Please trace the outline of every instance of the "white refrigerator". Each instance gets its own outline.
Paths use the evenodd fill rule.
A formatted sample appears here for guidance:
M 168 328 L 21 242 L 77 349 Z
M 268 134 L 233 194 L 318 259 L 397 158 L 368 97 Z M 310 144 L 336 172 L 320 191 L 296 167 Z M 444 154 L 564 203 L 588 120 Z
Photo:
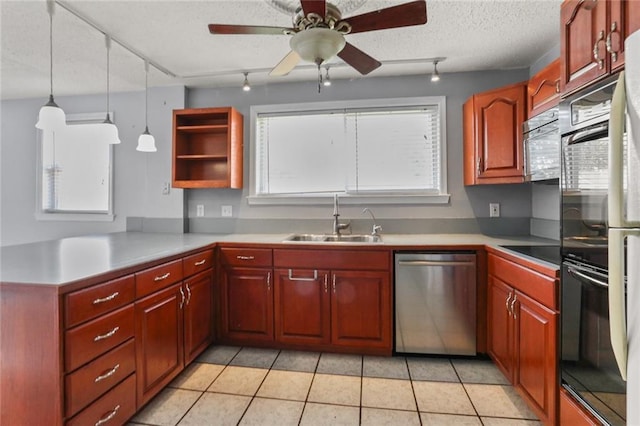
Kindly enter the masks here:
M 611 337 L 611 342 L 622 377 L 627 380 L 627 425 L 640 425 L 640 30 L 627 37 L 625 44 L 625 71 L 620 75 L 612 100 L 610 124 L 608 217 L 609 221 L 608 255 L 609 281 L 609 302 Z M 623 142 L 626 125 L 626 148 Z

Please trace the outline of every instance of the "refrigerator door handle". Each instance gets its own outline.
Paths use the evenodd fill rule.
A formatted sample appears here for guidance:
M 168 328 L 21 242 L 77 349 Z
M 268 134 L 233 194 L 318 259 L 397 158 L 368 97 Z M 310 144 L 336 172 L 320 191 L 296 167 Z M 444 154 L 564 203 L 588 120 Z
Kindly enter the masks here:
M 609 226 L 614 227 L 624 227 L 624 211 L 623 164 L 623 139 L 626 99 L 624 71 L 621 71 L 616 85 L 611 103 L 609 133 L 608 160 L 609 185 L 608 198 L 608 214 Z
M 608 251 L 609 295 L 609 312 L 610 334 L 612 348 L 622 377 L 626 382 L 627 376 L 627 330 L 626 326 L 625 285 L 625 237 L 630 236 L 640 236 L 640 229 L 614 229 L 610 228 L 608 238 Z

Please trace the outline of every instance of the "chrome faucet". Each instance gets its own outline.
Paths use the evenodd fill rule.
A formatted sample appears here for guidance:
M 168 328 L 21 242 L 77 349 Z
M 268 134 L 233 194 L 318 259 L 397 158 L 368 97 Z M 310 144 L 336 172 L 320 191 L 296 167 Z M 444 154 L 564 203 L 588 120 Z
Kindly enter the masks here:
M 350 222 L 344 223 L 339 223 L 339 215 L 340 217 L 339 211 L 338 194 L 334 194 L 334 209 L 333 214 L 334 218 L 333 223 L 333 234 L 338 236 L 340 235 L 340 231 L 348 229 L 350 226 Z
M 378 236 L 382 228 L 381 226 L 376 224 L 376 220 L 374 215 L 372 211 L 368 208 L 364 208 L 362 211 L 363 214 L 368 213 L 371 217 L 373 221 L 373 223 L 371 235 L 376 236 Z

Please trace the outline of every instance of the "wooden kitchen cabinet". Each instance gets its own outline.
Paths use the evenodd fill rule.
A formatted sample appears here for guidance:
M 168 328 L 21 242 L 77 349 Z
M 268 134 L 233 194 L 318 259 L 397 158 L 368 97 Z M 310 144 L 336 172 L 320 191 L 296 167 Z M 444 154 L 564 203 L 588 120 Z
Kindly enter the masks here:
M 392 354 L 390 256 L 388 251 L 370 251 L 333 248 L 329 250 L 303 250 L 275 249 L 273 256 L 277 279 L 275 283 L 275 332 L 277 344 L 304 345 L 310 349 L 379 354 Z
M 545 424 L 555 424 L 558 414 L 558 365 L 557 343 L 558 323 L 556 277 L 544 275 L 493 254 L 489 254 L 488 309 L 488 353 L 499 368 L 529 405 Z
M 570 94 L 623 68 L 625 55 L 624 48 L 624 40 L 629 35 L 640 28 L 640 2 L 633 0 L 565 0 L 561 6 L 561 74 L 560 89 L 563 97 Z
M 243 117 L 238 111 L 231 107 L 224 108 L 206 108 L 174 110 L 173 117 L 172 186 L 182 188 L 230 188 L 241 189 L 243 185 Z
M 226 343 L 240 344 L 272 342 L 274 338 L 273 287 L 272 250 L 255 248 L 232 248 L 224 247 L 219 250 L 220 274 L 220 307 L 221 339 Z
M 213 341 L 213 318 L 212 314 L 213 290 L 212 249 L 182 259 L 145 270 L 135 275 L 140 288 L 148 288 L 151 282 L 164 282 L 158 278 L 167 277 L 165 270 L 176 272 L 165 279 L 172 277 L 174 283 L 137 301 L 135 318 L 137 343 L 136 351 L 139 374 L 137 392 L 139 405 L 145 404 L 176 376 Z M 183 278 L 183 271 L 193 275 Z
M 558 105 L 560 97 L 560 57 L 549 64 L 528 80 L 527 88 L 527 96 L 528 118 L 533 117 L 549 109 Z
M 475 94 L 463 105 L 464 173 L 464 185 L 507 183 L 519 183 L 524 182 L 522 125 L 526 117 L 526 100 L 527 82 L 522 82 L 481 93 Z
M 331 302 L 329 284 L 330 271 L 326 270 L 290 269 L 278 269 L 275 271 L 274 296 L 275 339 L 279 342 L 304 345 L 313 344 L 328 344 L 331 340 Z

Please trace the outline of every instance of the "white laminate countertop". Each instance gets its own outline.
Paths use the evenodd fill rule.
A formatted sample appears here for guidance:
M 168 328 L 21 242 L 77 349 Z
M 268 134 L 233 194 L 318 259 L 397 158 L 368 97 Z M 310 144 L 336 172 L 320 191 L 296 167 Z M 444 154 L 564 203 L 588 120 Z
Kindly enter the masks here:
M 202 248 L 218 242 L 269 244 L 286 244 L 293 247 L 302 243 L 282 241 L 290 234 L 183 234 L 128 232 L 73 237 L 56 240 L 0 247 L 0 283 L 22 283 L 46 285 L 63 285 L 125 268 Z M 492 237 L 480 234 L 383 234 L 381 243 L 372 243 L 371 245 L 390 248 L 414 247 L 477 245 L 486 245 L 496 247 L 503 245 L 538 245 L 554 243 L 553 241 L 534 237 Z M 334 243 L 338 246 L 345 247 L 346 243 Z M 363 245 L 348 242 L 349 246 Z M 324 246 L 332 243 L 319 243 Z M 315 243 L 303 243 L 311 245 Z

